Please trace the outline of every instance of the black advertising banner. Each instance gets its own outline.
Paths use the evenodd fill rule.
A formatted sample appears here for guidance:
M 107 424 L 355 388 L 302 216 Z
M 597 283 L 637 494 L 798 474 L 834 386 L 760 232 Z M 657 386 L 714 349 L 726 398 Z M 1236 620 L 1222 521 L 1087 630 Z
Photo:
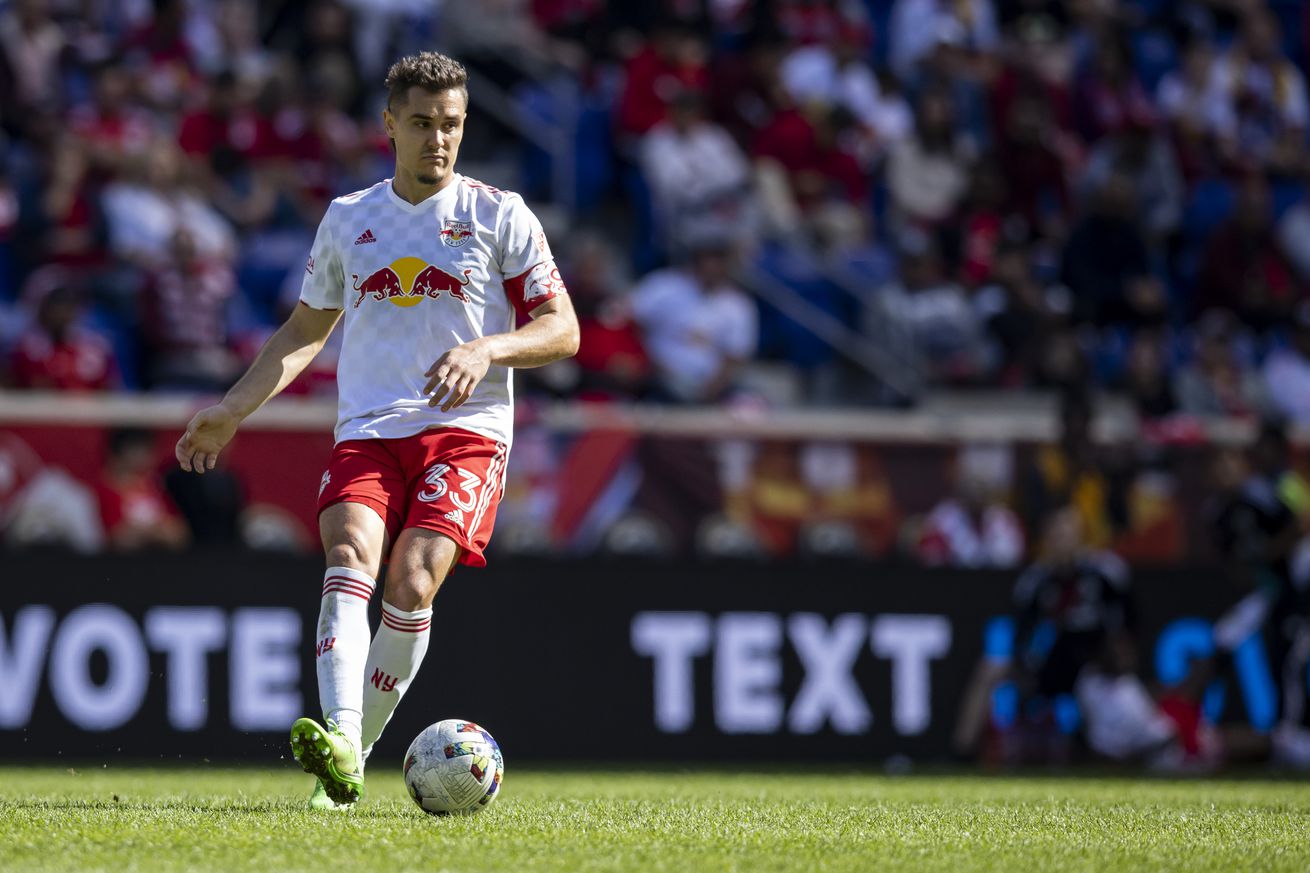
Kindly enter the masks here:
M 448 716 L 474 719 L 495 733 L 510 756 L 542 760 L 859 760 L 901 755 L 934 759 L 946 755 L 958 700 L 981 653 L 1004 647 L 1013 573 L 926 570 L 851 562 L 689 562 L 516 560 L 454 574 L 438 596 L 428 657 L 377 749 L 382 757 L 398 756 L 421 727 Z M 82 557 L 45 553 L 10 554 L 0 602 L 0 757 L 35 760 L 116 757 L 149 760 L 247 759 L 286 755 L 285 730 L 300 714 L 318 715 L 313 640 L 322 570 L 315 560 L 234 552 L 221 554 Z M 1141 659 L 1146 678 L 1177 679 L 1190 656 L 1207 650 L 1210 622 L 1238 597 L 1216 574 L 1173 572 L 1134 578 L 1142 624 Z M 1227 716 L 1267 723 L 1276 696 L 1269 662 L 1256 638 L 1226 688 Z

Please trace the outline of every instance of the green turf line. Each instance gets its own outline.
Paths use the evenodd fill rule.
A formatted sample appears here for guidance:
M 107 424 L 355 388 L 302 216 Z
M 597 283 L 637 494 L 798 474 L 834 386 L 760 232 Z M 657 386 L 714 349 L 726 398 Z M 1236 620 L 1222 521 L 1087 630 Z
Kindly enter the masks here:
M 663 773 L 593 770 L 573 772 L 510 769 L 498 802 L 477 817 L 436 819 L 423 814 L 406 798 L 398 770 L 392 779 L 378 767 L 370 772 L 371 795 L 355 811 L 341 815 L 313 814 L 303 808 L 310 784 L 302 773 L 216 767 L 204 769 L 81 769 L 0 767 L 0 871 L 20 871 L 345 870 L 587 873 L 591 871 L 742 871 L 923 871 L 1033 873 L 1052 871 L 1310 871 L 1310 784 L 1286 781 L 1078 779 L 840 774 Z

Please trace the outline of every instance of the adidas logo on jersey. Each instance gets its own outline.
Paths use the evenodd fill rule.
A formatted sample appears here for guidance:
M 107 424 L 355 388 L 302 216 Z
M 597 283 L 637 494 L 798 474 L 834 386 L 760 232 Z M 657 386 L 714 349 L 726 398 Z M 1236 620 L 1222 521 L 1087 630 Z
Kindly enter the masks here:
M 363 244 L 377 242 L 371 228 L 366 230 L 355 240 L 354 245 L 358 246 Z
M 464 524 L 464 516 L 462 511 L 458 508 L 457 508 L 445 514 L 445 519 L 449 520 L 462 527 Z

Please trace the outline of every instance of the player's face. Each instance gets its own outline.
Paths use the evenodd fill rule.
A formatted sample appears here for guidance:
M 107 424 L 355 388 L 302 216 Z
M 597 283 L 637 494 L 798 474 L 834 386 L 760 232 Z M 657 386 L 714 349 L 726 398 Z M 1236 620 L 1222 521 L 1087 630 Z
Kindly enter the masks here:
M 1060 510 L 1049 519 L 1045 532 L 1044 556 L 1048 562 L 1061 565 L 1071 563 L 1077 555 L 1082 543 L 1082 529 L 1081 520 L 1076 511 L 1071 508 L 1065 508 Z
M 395 144 L 397 173 L 403 173 L 424 186 L 442 186 L 453 171 L 462 137 L 467 109 L 466 94 L 461 88 L 435 92 L 416 86 L 410 88 L 406 95 L 384 111 L 384 126 Z

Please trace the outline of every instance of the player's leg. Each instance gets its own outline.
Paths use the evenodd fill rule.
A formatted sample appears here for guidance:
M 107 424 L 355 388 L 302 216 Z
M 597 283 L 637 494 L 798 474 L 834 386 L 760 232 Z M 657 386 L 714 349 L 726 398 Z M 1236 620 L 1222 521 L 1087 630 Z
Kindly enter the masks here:
M 325 720 L 324 726 L 308 718 L 298 720 L 292 727 L 292 751 L 304 769 L 319 778 L 325 796 L 337 804 L 357 801 L 363 786 L 361 742 L 363 711 L 361 681 L 370 643 L 368 607 L 387 542 L 387 529 L 379 513 L 369 506 L 352 502 L 341 502 L 326 507 L 320 515 L 320 531 L 328 565 L 325 575 L 315 645 L 320 704 Z M 325 806 L 317 786 L 310 806 Z
M 382 619 L 369 651 L 364 673 L 363 696 L 363 754 L 366 759 L 416 674 L 428 647 L 433 600 L 439 587 L 459 556 L 461 548 L 442 532 L 420 528 L 407 528 L 401 532 L 392 551 L 382 601 Z
M 320 516 L 320 528 L 327 564 L 316 641 L 316 660 L 321 708 L 326 719 L 333 721 L 358 743 L 362 729 L 362 702 L 359 682 L 364 670 L 370 639 L 368 606 L 374 592 L 387 537 L 385 525 L 375 510 L 357 503 L 343 502 L 326 508 Z
M 484 567 L 483 552 L 490 538 L 503 483 L 508 447 L 489 437 L 457 429 L 435 429 L 395 443 L 395 450 L 411 488 L 405 499 L 406 513 L 392 549 L 383 599 L 383 621 L 370 652 L 364 686 L 364 748 L 370 751 L 417 671 L 427 647 L 433 597 L 455 561 Z
M 970 678 L 960 704 L 953 736 L 953 751 L 957 757 L 971 760 L 977 755 L 979 742 L 991 716 L 993 695 L 997 687 L 1010 676 L 1011 670 L 1008 658 L 987 655 L 979 660 Z

